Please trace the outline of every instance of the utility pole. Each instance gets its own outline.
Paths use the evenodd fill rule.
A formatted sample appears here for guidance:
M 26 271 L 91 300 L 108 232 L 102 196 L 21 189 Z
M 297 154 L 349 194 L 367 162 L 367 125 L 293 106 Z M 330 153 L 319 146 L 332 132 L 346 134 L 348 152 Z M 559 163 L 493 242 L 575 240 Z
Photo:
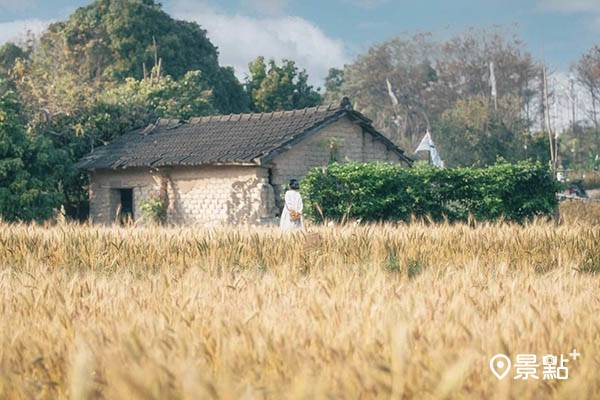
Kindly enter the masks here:
M 557 143 L 555 143 L 555 138 L 552 132 L 550 121 L 549 98 L 548 91 L 548 87 L 546 66 L 544 64 L 542 67 L 542 82 L 543 100 L 544 122 L 544 130 L 548 133 L 550 153 L 551 157 L 551 167 L 554 177 L 556 177 L 557 167 L 556 162 L 557 148 L 556 150 Z
M 543 107 L 544 113 L 545 129 L 548 133 L 551 159 L 551 167 L 553 179 L 557 180 L 557 166 L 558 144 L 557 136 L 552 134 L 552 131 L 550 121 L 550 113 L 548 87 L 546 66 L 543 63 L 542 70 Z M 553 215 L 554 222 L 556 225 L 560 224 L 561 217 L 560 216 L 560 208 L 556 205 Z
M 575 81 L 571 75 L 570 82 L 570 89 L 571 111 L 571 115 L 572 119 L 571 124 L 572 134 L 575 139 L 575 150 L 573 155 L 574 159 L 574 164 L 577 166 L 579 149 L 580 145 L 578 136 L 576 132 L 576 106 Z

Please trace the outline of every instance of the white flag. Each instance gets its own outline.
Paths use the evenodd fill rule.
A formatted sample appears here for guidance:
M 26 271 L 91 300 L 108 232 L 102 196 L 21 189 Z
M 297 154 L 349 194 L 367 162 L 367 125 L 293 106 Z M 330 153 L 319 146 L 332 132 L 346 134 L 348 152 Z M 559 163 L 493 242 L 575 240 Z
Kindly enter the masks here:
M 386 82 L 388 94 L 391 100 L 393 105 L 396 106 L 400 103 L 399 102 L 393 91 L 393 89 L 389 79 L 386 78 Z
M 414 153 L 421 151 L 428 151 L 431 157 L 431 161 L 433 165 L 440 168 L 444 168 L 444 163 L 440 156 L 434 143 L 432 139 L 429 130 L 423 138 Z
M 496 77 L 495 79 L 494 63 L 492 62 L 489 63 L 490 73 L 490 81 L 491 91 L 491 95 L 495 100 L 497 96 Z

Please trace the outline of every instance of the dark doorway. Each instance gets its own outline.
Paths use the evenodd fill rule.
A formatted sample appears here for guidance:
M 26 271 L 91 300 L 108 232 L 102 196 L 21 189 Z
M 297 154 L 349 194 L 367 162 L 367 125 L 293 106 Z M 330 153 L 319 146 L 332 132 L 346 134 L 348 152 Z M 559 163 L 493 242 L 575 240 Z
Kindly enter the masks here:
M 133 221 L 134 217 L 133 198 L 133 189 L 119 189 L 120 195 L 120 219 L 121 223 L 127 223 Z

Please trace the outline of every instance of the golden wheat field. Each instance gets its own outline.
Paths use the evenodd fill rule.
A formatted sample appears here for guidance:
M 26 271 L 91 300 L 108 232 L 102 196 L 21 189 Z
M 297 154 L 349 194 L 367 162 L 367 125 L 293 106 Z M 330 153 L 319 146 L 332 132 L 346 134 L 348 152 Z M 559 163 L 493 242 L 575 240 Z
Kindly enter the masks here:
M 369 399 L 591 399 L 600 397 L 600 205 L 569 203 L 562 206 L 563 225 L 540 221 L 525 225 L 503 224 L 456 225 L 416 223 L 401 225 L 315 227 L 305 234 L 285 235 L 271 229 L 113 228 L 60 224 L 49 227 L 26 225 L 0 225 L 0 399 Z M 566 354 L 576 349 L 582 356 L 569 362 L 568 380 L 539 380 L 496 379 L 488 367 L 490 357 L 500 352 L 512 357 L 519 353 Z

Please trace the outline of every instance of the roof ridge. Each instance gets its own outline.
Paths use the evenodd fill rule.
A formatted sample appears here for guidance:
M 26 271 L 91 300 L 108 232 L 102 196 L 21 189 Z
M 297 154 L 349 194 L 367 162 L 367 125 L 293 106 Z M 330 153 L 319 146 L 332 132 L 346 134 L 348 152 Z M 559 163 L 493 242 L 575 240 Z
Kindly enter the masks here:
M 267 112 L 229 113 L 231 114 L 219 114 L 197 117 L 192 117 L 185 121 L 173 119 L 164 119 L 160 120 L 160 125 L 181 122 L 193 124 L 197 124 L 211 122 L 221 122 L 247 120 L 260 120 L 264 118 L 277 118 L 285 116 L 297 116 L 304 115 L 315 112 L 320 112 L 333 111 L 344 108 L 339 105 L 340 104 L 331 103 L 315 106 L 289 110 L 279 110 Z
M 159 126 L 168 126 L 178 124 L 182 121 L 181 120 L 177 118 L 158 118 L 156 122 L 156 125 Z

